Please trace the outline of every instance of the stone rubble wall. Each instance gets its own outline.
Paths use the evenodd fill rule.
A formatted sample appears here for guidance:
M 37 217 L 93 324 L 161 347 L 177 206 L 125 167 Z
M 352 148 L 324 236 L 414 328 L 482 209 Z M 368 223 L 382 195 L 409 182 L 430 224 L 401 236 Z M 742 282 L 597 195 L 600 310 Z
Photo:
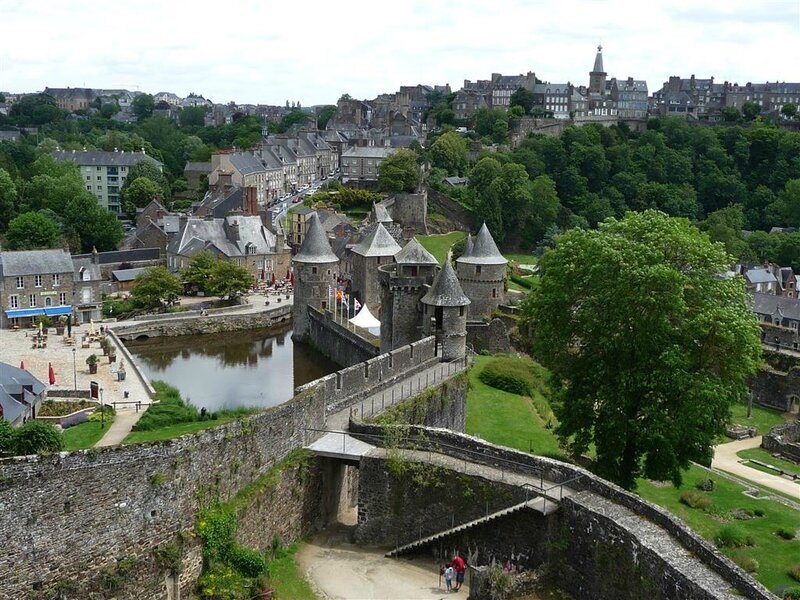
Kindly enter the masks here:
M 763 436 L 761 446 L 766 450 L 772 453 L 777 453 L 800 464 L 800 421 L 795 421 L 773 427 L 767 434 Z

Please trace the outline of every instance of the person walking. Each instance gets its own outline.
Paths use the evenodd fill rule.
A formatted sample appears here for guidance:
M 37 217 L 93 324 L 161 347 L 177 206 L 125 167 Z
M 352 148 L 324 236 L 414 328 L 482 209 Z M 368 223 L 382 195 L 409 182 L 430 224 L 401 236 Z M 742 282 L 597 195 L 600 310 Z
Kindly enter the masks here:
M 451 566 L 447 566 L 444 570 L 444 574 L 446 585 L 447 591 L 450 592 L 452 591 L 452 582 L 454 574 L 454 568 Z
M 456 553 L 453 558 L 449 566 L 455 570 L 456 578 L 456 584 L 453 589 L 454 593 L 459 591 L 464 581 L 466 566 L 464 559 L 457 553 Z

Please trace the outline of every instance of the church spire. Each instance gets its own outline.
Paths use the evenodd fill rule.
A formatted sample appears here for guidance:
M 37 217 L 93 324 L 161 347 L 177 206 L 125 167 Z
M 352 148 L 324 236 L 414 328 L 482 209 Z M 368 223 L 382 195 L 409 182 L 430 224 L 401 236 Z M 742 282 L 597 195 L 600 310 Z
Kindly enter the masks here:
M 606 77 L 607 73 L 604 70 L 602 52 L 602 44 L 598 45 L 593 69 L 590 73 L 589 88 L 589 93 L 594 94 L 605 95 L 606 91 Z
M 593 73 L 601 74 L 605 74 L 603 66 L 602 49 L 602 43 L 597 48 L 597 52 L 594 64 Z

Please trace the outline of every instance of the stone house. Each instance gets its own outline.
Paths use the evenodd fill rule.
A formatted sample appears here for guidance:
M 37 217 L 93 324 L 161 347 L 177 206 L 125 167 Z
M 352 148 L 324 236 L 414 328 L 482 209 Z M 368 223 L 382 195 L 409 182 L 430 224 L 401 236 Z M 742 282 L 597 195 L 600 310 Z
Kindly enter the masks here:
M 797 334 L 800 329 L 800 299 L 784 297 L 770 293 L 757 292 L 753 294 L 754 302 L 753 309 L 761 322 L 770 325 L 787 329 Z
M 89 108 L 91 103 L 95 98 L 95 94 L 93 90 L 89 88 L 54 88 L 46 87 L 43 93 L 52 96 L 55 100 L 58 108 L 72 112 L 79 110 L 84 110 Z
M 648 90 L 646 81 L 642 80 L 636 80 L 631 77 L 624 80 L 619 80 L 615 78 L 611 78 L 611 99 L 616 102 L 617 114 L 620 119 L 643 119 L 647 118 L 648 112 Z
M 341 159 L 342 163 L 342 183 L 352 182 L 359 184 L 377 182 L 380 163 L 386 158 L 396 152 L 395 148 L 377 147 L 358 147 L 350 148 L 344 152 Z
M 256 189 L 257 203 L 262 204 L 274 196 L 274 192 L 270 189 L 276 180 L 282 179 L 280 170 L 270 167 L 269 171 L 273 171 L 272 176 L 268 175 L 268 168 L 260 157 L 248 152 L 219 152 L 213 154 L 211 162 L 212 169 L 209 175 L 209 187 L 218 189 L 227 187 L 231 188 L 238 187 L 242 188 L 251 187 Z
M 274 273 L 277 279 L 284 277 L 291 263 L 290 249 L 285 243 L 283 232 L 280 228 L 274 233 L 264 226 L 259 216 L 231 215 L 224 218 L 190 218 L 183 223 L 179 232 L 167 247 L 167 265 L 170 270 L 177 271 L 188 266 L 192 257 L 202 251 L 209 250 L 220 260 L 230 260 L 248 269 L 254 279 L 270 279 Z
M 491 92 L 487 90 L 469 89 L 465 88 L 457 92 L 452 104 L 452 108 L 457 119 L 467 119 L 471 117 L 480 109 L 489 107 L 491 100 Z
M 797 282 L 797 278 L 792 268 L 790 267 L 780 267 L 774 270 L 778 286 L 777 294 L 790 298 L 798 298 Z
M 46 395 L 47 386 L 27 371 L 2 362 L 0 362 L 0 419 L 4 419 L 15 426 L 21 425 L 29 419 L 34 418 Z
M 569 119 L 572 108 L 570 105 L 573 90 L 573 86 L 568 83 L 559 84 L 553 83 L 534 84 L 532 91 L 534 95 L 535 105 L 549 113 L 555 118 L 560 119 Z
M 494 108 L 501 108 L 508 109 L 510 106 L 510 98 L 514 92 L 521 88 L 528 90 L 533 90 L 536 80 L 535 73 L 529 71 L 526 75 L 504 76 L 498 73 L 491 74 L 491 106 Z
M 92 320 L 98 321 L 102 319 L 102 284 L 103 280 L 98 253 L 95 249 L 89 258 L 83 257 L 73 257 L 74 273 L 73 279 L 74 291 L 73 295 L 74 311 L 80 323 L 88 323 Z
M 54 317 L 71 314 L 73 310 L 73 289 L 74 267 L 69 250 L 34 250 L 22 251 L 0 252 L 0 328 L 33 326 L 36 317 L 44 315 Z
M 744 274 L 748 293 L 761 293 L 776 294 L 778 281 L 768 267 L 760 267 L 748 269 Z
M 184 177 L 187 181 L 191 189 L 200 189 L 201 185 L 201 180 L 205 175 L 206 179 L 212 170 L 211 162 L 187 162 L 184 168 Z

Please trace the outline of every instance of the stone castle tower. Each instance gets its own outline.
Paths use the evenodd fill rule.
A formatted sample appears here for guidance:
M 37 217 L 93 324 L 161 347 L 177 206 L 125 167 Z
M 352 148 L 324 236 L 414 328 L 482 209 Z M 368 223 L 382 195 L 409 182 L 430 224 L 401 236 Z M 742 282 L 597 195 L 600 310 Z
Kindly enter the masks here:
M 423 335 L 435 335 L 440 356 L 442 361 L 450 361 L 465 357 L 466 350 L 466 334 L 467 308 L 470 304 L 470 299 L 465 296 L 458 279 L 449 260 L 445 260 L 443 267 L 435 279 L 432 286 L 421 300 L 423 307 Z
M 464 292 L 471 301 L 469 309 L 470 320 L 490 320 L 494 311 L 505 301 L 505 284 L 507 273 L 507 261 L 500 253 L 485 223 L 484 223 L 472 243 L 469 237 L 466 243 L 464 253 L 457 259 L 456 264 L 459 281 Z
M 379 221 L 371 232 L 352 249 L 352 272 L 351 289 L 353 294 L 362 304 L 368 306 L 373 315 L 380 316 L 382 303 L 378 269 L 381 265 L 390 264 L 394 255 L 401 251 L 400 247 L 385 227 L 383 223 Z
M 604 95 L 606 90 L 606 78 L 607 74 L 604 70 L 603 66 L 602 45 L 598 45 L 593 69 L 590 73 L 590 76 L 588 92 Z
M 399 253 L 395 254 L 393 264 L 387 264 L 379 267 L 381 294 L 381 353 L 387 352 L 420 339 L 421 335 L 421 309 L 420 300 L 434 280 L 438 266 L 436 259 L 413 237 Z
M 319 310 L 326 310 L 329 299 L 328 288 L 335 285 L 339 260 L 332 250 L 329 241 L 316 213 L 312 213 L 307 232 L 299 251 L 292 259 L 294 271 L 294 302 L 292 311 L 293 323 L 293 339 L 302 341 L 308 336 L 309 324 L 307 307 L 311 306 Z

